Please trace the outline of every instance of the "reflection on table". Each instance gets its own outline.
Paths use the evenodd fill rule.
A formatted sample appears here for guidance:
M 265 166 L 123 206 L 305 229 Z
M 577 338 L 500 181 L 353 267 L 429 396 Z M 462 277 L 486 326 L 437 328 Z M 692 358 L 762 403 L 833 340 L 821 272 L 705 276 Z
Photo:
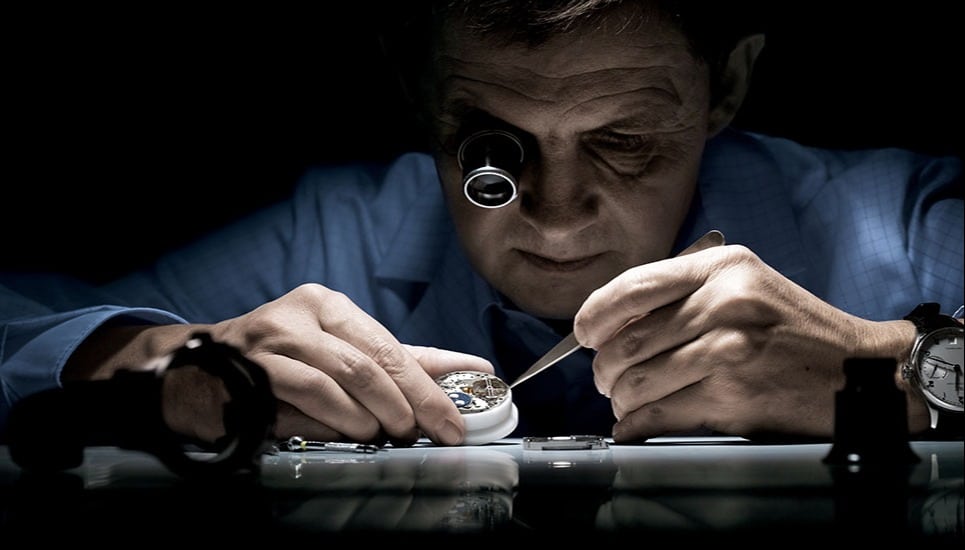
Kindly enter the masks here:
M 149 455 L 107 447 L 87 448 L 83 466 L 60 474 L 40 476 L 20 470 L 0 447 L 0 527 L 5 533 L 26 534 L 57 528 L 91 539 L 107 536 L 122 526 L 165 537 L 197 536 L 199 531 L 219 540 L 270 535 L 322 541 L 359 536 L 396 540 L 409 534 L 422 540 L 435 535 L 473 540 L 563 540 L 588 531 L 601 538 L 639 534 L 647 540 L 728 539 L 752 541 L 846 538 L 861 539 L 921 539 L 960 546 L 963 537 L 963 441 L 911 443 L 921 461 L 911 466 L 848 468 L 823 464 L 830 444 L 760 445 L 736 438 L 660 438 L 639 446 L 614 445 L 600 450 L 528 451 L 513 439 L 482 446 L 439 448 L 424 443 L 411 448 L 387 448 L 373 454 L 334 452 L 281 452 L 264 456 L 258 477 L 204 481 L 179 479 Z

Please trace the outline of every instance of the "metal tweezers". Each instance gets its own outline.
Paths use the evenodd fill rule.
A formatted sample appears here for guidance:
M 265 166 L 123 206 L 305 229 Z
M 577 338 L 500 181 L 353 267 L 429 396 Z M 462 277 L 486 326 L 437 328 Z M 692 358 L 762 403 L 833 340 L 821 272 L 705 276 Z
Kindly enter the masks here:
M 508 386 L 512 388 L 550 367 L 581 348 L 573 333 L 571 333 L 537 361 L 513 382 Z M 723 234 L 716 230 L 711 230 L 678 254 L 680 256 L 715 246 L 723 245 L 725 241 Z

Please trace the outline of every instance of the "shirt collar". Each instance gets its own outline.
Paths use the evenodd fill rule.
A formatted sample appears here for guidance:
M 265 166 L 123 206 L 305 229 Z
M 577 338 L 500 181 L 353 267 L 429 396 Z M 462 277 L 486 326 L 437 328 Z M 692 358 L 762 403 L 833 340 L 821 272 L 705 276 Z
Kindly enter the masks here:
M 418 164 L 414 173 L 388 174 L 387 185 L 401 185 L 401 182 L 392 181 L 392 177 L 405 178 L 416 178 L 420 181 L 412 183 L 419 191 L 409 197 L 404 209 L 405 213 L 392 238 L 385 245 L 385 253 L 375 272 L 376 278 L 425 283 L 431 281 L 443 261 L 455 233 L 438 181 L 438 177 L 430 157 L 426 155 Z

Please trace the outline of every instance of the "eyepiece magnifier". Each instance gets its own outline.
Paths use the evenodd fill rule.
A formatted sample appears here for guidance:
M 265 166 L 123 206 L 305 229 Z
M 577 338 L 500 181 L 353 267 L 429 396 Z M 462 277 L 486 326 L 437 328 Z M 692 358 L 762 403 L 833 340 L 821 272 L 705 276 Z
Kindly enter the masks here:
M 524 158 L 524 148 L 521 140 L 511 132 L 499 129 L 488 129 L 471 134 L 461 144 L 458 151 L 459 164 L 463 174 L 464 194 L 471 203 L 483 208 L 500 208 L 510 203 L 516 198 L 518 191 L 518 179 Z

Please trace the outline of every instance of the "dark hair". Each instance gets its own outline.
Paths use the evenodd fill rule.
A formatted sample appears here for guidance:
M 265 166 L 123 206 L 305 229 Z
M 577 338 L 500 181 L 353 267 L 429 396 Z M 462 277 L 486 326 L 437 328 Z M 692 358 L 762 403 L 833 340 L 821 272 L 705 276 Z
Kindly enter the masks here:
M 535 47 L 556 34 L 564 33 L 581 24 L 604 20 L 611 8 L 631 3 L 645 9 L 641 13 L 654 15 L 674 24 L 688 39 L 696 55 L 708 62 L 727 54 L 741 37 L 761 31 L 761 10 L 755 2 L 727 0 L 709 1 L 677 0 L 448 0 L 431 2 L 435 15 L 443 20 L 454 12 L 463 17 L 470 32 L 501 35 L 511 41 L 523 42 Z
M 639 5 L 641 18 L 624 22 L 619 32 L 633 32 L 633 25 L 648 21 L 646 17 L 656 17 L 677 27 L 687 39 L 694 57 L 707 63 L 710 72 L 711 102 L 716 102 L 722 87 L 721 77 L 728 55 L 741 38 L 764 31 L 764 0 L 422 0 L 396 3 L 396 8 L 383 12 L 385 23 L 382 35 L 385 48 L 403 73 L 406 90 L 416 89 L 413 78 L 423 73 L 435 27 L 457 17 L 464 21 L 468 32 L 504 39 L 508 43 L 524 43 L 530 46 L 538 46 L 553 36 L 586 24 L 600 24 L 606 21 L 613 8 L 626 4 Z

